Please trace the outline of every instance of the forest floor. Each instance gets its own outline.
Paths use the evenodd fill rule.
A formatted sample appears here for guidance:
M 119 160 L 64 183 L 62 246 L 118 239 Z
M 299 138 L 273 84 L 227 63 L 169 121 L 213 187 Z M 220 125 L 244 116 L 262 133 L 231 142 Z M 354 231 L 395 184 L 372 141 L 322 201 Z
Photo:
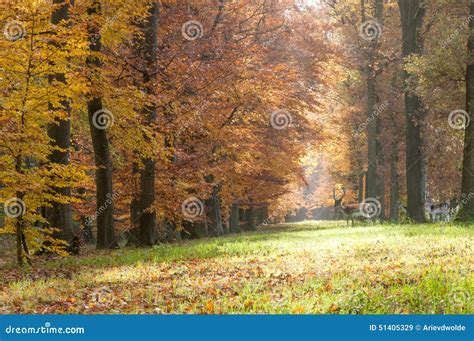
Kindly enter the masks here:
M 10 266 L 0 267 L 0 313 L 267 313 L 438 313 L 474 313 L 473 301 L 474 285 L 474 228 L 451 225 L 373 225 L 348 227 L 342 222 L 304 222 L 266 227 L 259 231 L 217 238 L 192 241 L 171 245 L 160 245 L 150 249 L 126 249 L 104 252 L 95 251 L 78 257 L 37 261 L 34 268 L 20 270 Z

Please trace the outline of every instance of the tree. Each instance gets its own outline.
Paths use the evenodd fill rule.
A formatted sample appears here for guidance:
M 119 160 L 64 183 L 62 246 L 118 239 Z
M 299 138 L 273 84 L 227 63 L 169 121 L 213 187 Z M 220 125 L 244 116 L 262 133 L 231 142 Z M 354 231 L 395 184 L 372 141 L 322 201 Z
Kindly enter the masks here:
M 374 27 L 370 28 L 376 32 L 368 37 L 371 38 L 370 43 L 365 70 L 367 78 L 367 108 L 368 132 L 367 136 L 368 140 L 368 167 L 366 181 L 366 198 L 377 198 L 378 193 L 377 188 L 378 179 L 377 168 L 379 161 L 379 152 L 377 135 L 378 133 L 378 125 L 379 119 L 376 114 L 377 102 L 378 99 L 376 86 L 377 78 L 377 73 L 381 71 L 376 69 L 376 52 L 378 44 L 379 35 L 382 34 L 381 29 L 383 21 L 383 12 L 384 0 L 375 0 L 375 22 L 368 22 L 365 15 L 365 2 L 361 1 L 362 21 L 362 25 L 371 25 Z
M 59 104 L 50 103 L 50 110 L 57 111 L 63 114 L 57 116 L 57 120 L 50 125 L 48 129 L 48 136 L 51 138 L 52 152 L 48 158 L 52 164 L 68 165 L 70 161 L 71 122 L 71 113 L 70 98 L 64 97 Z M 67 242 L 71 242 L 73 237 L 72 216 L 71 207 L 70 203 L 52 202 L 50 207 L 45 208 L 45 216 L 50 226 L 60 229 L 58 236 Z M 51 17 L 51 24 L 56 25 L 63 21 L 66 22 L 69 20 L 69 14 L 70 6 L 74 5 L 74 1 L 58 0 L 53 0 L 53 4 L 54 10 Z M 66 83 L 65 73 L 61 72 L 50 75 L 50 82 L 59 82 Z M 67 187 L 59 188 L 53 188 L 60 196 L 71 197 L 71 189 Z M 53 40 L 53 44 L 64 44 L 65 42 L 60 43 Z
M 230 216 L 229 227 L 230 233 L 239 233 L 240 231 L 239 211 L 239 205 L 236 203 L 232 203 Z
M 21 4 L 13 4 L 1 7 L 1 20 L 8 22 L 5 31 L 5 39 L 0 39 L 0 76 L 2 84 L 2 101 L 0 105 L 0 122 L 2 122 L 2 132 L 0 136 L 0 200 L 3 204 L 6 218 L 4 227 L 0 228 L 0 233 L 15 233 L 17 240 L 17 262 L 21 264 L 30 251 L 40 249 L 65 255 L 67 243 L 64 239 L 64 225 L 58 225 L 70 219 L 68 205 L 80 201 L 70 195 L 70 189 L 86 181 L 84 167 L 61 158 L 60 154 L 68 158 L 68 137 L 69 104 L 72 97 L 78 97 L 85 87 L 72 60 L 79 60 L 85 56 L 84 46 L 81 42 L 81 35 L 68 25 L 67 21 L 58 18 L 65 18 L 66 4 L 61 2 L 50 6 L 44 6 L 36 1 L 27 1 Z M 41 213 L 41 209 L 46 207 L 55 214 L 55 219 L 48 222 Z M 51 143 L 51 131 L 47 130 L 52 126 L 58 139 Z M 67 129 L 63 131 L 57 127 L 58 122 Z M 54 30 L 51 30 L 51 17 L 55 23 Z M 76 80 L 73 87 L 71 79 Z
M 88 32 L 90 44 L 89 43 L 91 53 L 87 58 L 86 64 L 89 69 L 89 81 L 91 85 L 89 92 L 89 99 L 87 103 L 88 115 L 90 131 L 94 153 L 94 158 L 96 170 L 96 210 L 101 213 L 97 215 L 97 249 L 115 248 L 117 244 L 115 238 L 114 209 L 112 174 L 112 160 L 111 160 L 109 143 L 106 130 L 111 118 L 107 116 L 112 114 L 103 106 L 100 84 L 102 63 L 99 56 L 102 46 L 98 20 L 100 13 L 100 5 L 99 1 L 94 1 L 88 9 Z
M 406 127 L 406 170 L 407 192 L 407 212 L 409 217 L 417 222 L 423 222 L 425 219 L 424 215 L 423 178 L 423 172 L 422 167 L 423 159 L 421 129 L 424 113 L 424 109 L 420 97 L 415 94 L 405 85 L 405 105 Z M 402 57 L 405 58 L 421 53 L 421 47 L 420 31 L 425 13 L 425 5 L 423 0 L 398 0 L 401 21 L 402 33 Z M 405 68 L 403 71 L 403 79 L 407 81 L 409 76 Z
M 156 214 L 154 210 L 155 192 L 155 161 L 153 157 L 142 158 L 143 167 L 140 171 L 139 224 L 139 240 L 141 245 L 150 246 L 155 243 L 155 238 L 154 233 L 156 225 Z M 154 96 L 156 91 L 156 81 L 158 70 L 157 49 L 159 10 L 159 2 L 154 2 L 150 4 L 149 15 L 146 19 L 143 27 L 144 33 L 143 44 L 141 47 L 144 61 L 142 70 L 144 90 L 149 96 Z M 156 105 L 152 103 L 143 108 L 144 124 L 151 125 L 156 119 L 157 110 Z
M 474 192 L 474 123 L 472 122 L 465 127 L 464 148 L 464 152 L 462 172 L 462 181 L 461 190 L 463 202 L 462 209 L 460 215 L 460 219 L 465 220 L 472 220 L 474 217 L 474 202 L 471 198 Z M 471 1 L 469 8 L 469 27 L 468 50 L 468 62 L 466 70 L 466 112 L 471 115 L 471 120 L 474 112 L 474 19 L 474 2 Z

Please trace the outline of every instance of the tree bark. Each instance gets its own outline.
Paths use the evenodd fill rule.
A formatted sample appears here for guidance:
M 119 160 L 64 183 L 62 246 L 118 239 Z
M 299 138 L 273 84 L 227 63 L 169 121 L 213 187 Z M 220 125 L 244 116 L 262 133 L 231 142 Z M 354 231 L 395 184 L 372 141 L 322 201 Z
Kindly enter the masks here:
M 474 195 L 474 121 L 472 123 L 474 110 L 474 20 L 469 20 L 469 27 L 470 33 L 468 41 L 468 63 L 466 71 L 466 110 L 471 118 L 471 122 L 465 129 L 463 161 L 462 180 L 461 188 L 462 198 L 461 196 L 462 204 L 461 210 L 458 216 L 460 220 L 466 221 L 474 219 L 474 198 L 471 197 Z M 470 17 L 474 16 L 474 4 L 471 0 L 470 9 Z
M 233 233 L 240 233 L 239 214 L 239 208 L 238 204 L 234 203 L 231 205 L 230 220 L 230 232 Z
M 423 186 L 422 163 L 422 148 L 421 125 L 424 114 L 424 110 L 423 105 L 419 97 L 411 93 L 405 85 L 404 95 L 405 99 L 406 133 L 406 168 L 407 190 L 407 214 L 414 222 L 421 222 L 425 221 L 424 210 Z M 401 18 L 402 34 L 402 53 L 403 59 L 414 54 L 421 54 L 421 49 L 420 30 L 422 26 L 425 9 L 423 0 L 398 0 Z M 403 70 L 403 78 L 406 82 L 409 76 L 407 72 Z
M 23 222 L 21 217 L 19 217 L 16 222 L 16 250 L 17 262 L 18 266 L 22 266 L 23 264 L 23 259 L 22 242 L 23 226 Z
M 253 206 L 250 206 L 247 211 L 247 230 L 251 231 L 255 231 L 256 230 L 255 221 L 255 210 Z
M 96 170 L 96 200 L 97 218 L 96 222 L 97 226 L 97 248 L 102 249 L 117 248 L 117 242 L 115 236 L 113 191 L 112 172 L 112 163 L 110 155 L 109 143 L 106 130 L 95 122 L 94 114 L 104 109 L 101 97 L 97 93 L 97 89 L 101 86 L 94 82 L 95 77 L 91 76 L 91 97 L 87 102 L 90 131 L 93 148 Z M 102 47 L 99 33 L 101 29 L 96 25 L 94 16 L 100 12 L 100 2 L 94 1 L 92 5 L 88 10 L 91 22 L 88 28 L 91 53 L 96 53 L 100 52 Z M 87 58 L 87 65 L 90 69 L 91 74 L 98 72 L 96 69 L 101 67 L 100 59 L 96 56 L 92 55 Z
M 390 170 L 390 217 L 391 221 L 397 222 L 399 215 L 399 208 L 398 203 L 399 199 L 398 178 L 398 147 L 396 142 L 392 141 L 391 151 Z
M 264 206 L 262 209 L 263 215 L 263 220 L 264 224 L 268 224 L 269 222 L 269 210 L 268 206 Z
M 210 236 L 220 236 L 224 234 L 222 222 L 222 218 L 221 211 L 219 195 L 219 186 L 216 186 L 213 191 L 212 196 L 207 201 L 206 206 L 208 209 L 207 215 L 208 215 L 208 226 L 209 232 L 208 230 Z
M 132 196 L 130 207 L 130 216 L 131 240 L 134 245 L 140 245 L 139 239 L 140 229 L 139 230 L 140 214 L 140 180 L 136 181 L 137 178 L 140 179 L 139 171 L 139 167 L 135 161 L 132 165 L 132 178 L 134 182 L 133 188 L 136 189 Z
M 384 175 L 385 167 L 385 159 L 383 153 L 383 149 L 379 141 L 377 141 L 377 152 L 378 156 L 377 159 L 378 165 L 377 188 L 377 199 L 379 200 L 381 207 L 381 211 L 378 217 L 381 221 L 386 219 L 385 213 L 386 209 L 385 200 L 385 173 Z
M 139 241 L 142 246 L 151 246 L 155 243 L 156 239 L 154 234 L 156 222 L 156 214 L 153 208 L 155 201 L 155 160 L 152 158 L 142 158 L 143 167 L 140 171 L 139 226 Z M 153 2 L 150 7 L 149 14 L 143 29 L 144 33 L 143 49 L 145 66 L 143 73 L 143 80 L 145 87 L 145 92 L 153 97 L 156 93 L 156 81 L 158 69 L 158 60 L 157 56 L 158 42 L 158 32 L 159 2 Z M 155 105 L 148 105 L 144 108 L 145 124 L 151 124 L 156 120 L 157 110 Z
M 368 75 L 367 84 L 367 97 L 368 123 L 368 168 L 366 182 L 366 198 L 377 198 L 377 167 L 378 163 L 377 156 L 377 120 L 374 116 L 374 108 L 376 103 L 375 82 L 375 76 L 373 76 L 373 70 L 367 72 L 372 74 Z
M 363 201 L 364 197 L 364 183 L 365 173 L 361 173 L 360 175 L 359 173 L 358 186 L 358 202 L 360 203 Z
M 57 124 L 51 124 L 48 128 L 48 135 L 54 148 L 60 148 L 54 150 L 49 157 L 49 162 L 55 164 L 68 165 L 70 162 L 70 129 L 71 131 L 70 117 L 71 107 L 68 99 L 61 100 L 61 108 L 55 108 L 50 103 L 50 110 L 60 110 L 68 113 L 68 119 L 64 120 L 58 120 Z M 71 243 L 73 236 L 71 205 L 56 202 L 52 202 L 50 207 L 45 208 L 45 217 L 51 227 L 57 228 L 62 231 L 58 234 L 54 234 L 55 237 Z M 51 23 L 56 25 L 63 21 L 69 20 L 69 8 L 75 2 L 63 0 L 54 0 L 52 4 L 64 4 L 56 9 L 52 14 Z M 62 196 L 71 197 L 71 190 L 68 186 L 64 188 L 52 188 L 55 192 Z M 49 76 L 51 82 L 56 81 L 66 83 L 65 74 L 59 73 Z
M 367 60 L 366 68 L 367 84 L 367 106 L 368 150 L 368 165 L 366 191 L 366 198 L 377 198 L 377 190 L 378 176 L 377 172 L 378 162 L 377 141 L 378 123 L 376 107 L 377 102 L 376 85 L 376 71 L 375 66 L 376 52 L 378 45 L 378 36 L 370 43 L 371 46 Z M 375 17 L 378 23 L 381 25 L 383 21 L 383 0 L 375 0 Z M 364 1 L 361 1 L 362 11 L 362 20 L 365 21 L 365 16 Z

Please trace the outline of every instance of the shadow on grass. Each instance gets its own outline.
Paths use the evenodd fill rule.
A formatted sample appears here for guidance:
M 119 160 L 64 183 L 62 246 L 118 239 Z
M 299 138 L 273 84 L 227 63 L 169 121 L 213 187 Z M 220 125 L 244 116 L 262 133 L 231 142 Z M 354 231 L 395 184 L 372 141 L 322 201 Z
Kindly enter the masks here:
M 208 259 L 223 256 L 239 256 L 255 254 L 267 254 L 272 250 L 271 243 L 283 240 L 305 240 L 308 236 L 298 236 L 297 233 L 319 231 L 317 230 L 343 229 L 347 228 L 333 221 L 325 222 L 306 221 L 308 222 L 272 225 L 265 226 L 256 231 L 245 231 L 239 234 L 230 234 L 217 238 L 206 238 L 184 241 L 172 244 L 160 244 L 150 248 L 138 248 L 126 247 L 119 250 L 103 251 L 91 251 L 92 253 L 76 257 L 70 257 L 40 262 L 40 266 L 51 269 L 60 268 L 97 268 L 132 265 L 139 262 L 154 263 L 181 261 L 193 259 Z
M 124 248 L 119 250 L 105 251 L 92 251 L 88 254 L 77 257 L 71 257 L 49 260 L 41 260 L 35 263 L 35 268 L 72 270 L 78 268 L 82 270 L 131 265 L 139 263 L 153 263 L 176 262 L 194 259 L 208 259 L 225 256 L 266 255 L 275 250 L 275 243 L 282 241 L 296 242 L 301 241 L 306 241 L 317 238 L 325 239 L 333 237 L 342 237 L 347 238 L 363 236 L 380 229 L 381 233 L 387 232 L 386 228 L 393 229 L 393 233 L 409 234 L 413 236 L 424 234 L 443 234 L 445 226 L 435 225 L 413 225 L 363 224 L 348 228 L 343 221 L 306 221 L 298 223 L 291 223 L 265 226 L 257 231 L 246 231 L 240 234 L 231 234 L 216 238 L 207 238 L 185 241 L 173 244 L 160 244 L 148 249 L 140 248 Z M 12 263 L 2 268 L 13 268 Z M 321 235 L 313 233 L 320 231 Z

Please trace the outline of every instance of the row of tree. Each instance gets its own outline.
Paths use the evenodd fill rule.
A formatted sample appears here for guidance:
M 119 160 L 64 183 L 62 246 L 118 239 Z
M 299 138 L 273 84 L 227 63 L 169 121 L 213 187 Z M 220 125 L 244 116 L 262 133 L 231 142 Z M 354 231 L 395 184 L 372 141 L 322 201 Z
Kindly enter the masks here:
M 20 264 L 32 249 L 61 253 L 74 247 L 78 221 L 86 231 L 95 225 L 98 248 L 116 248 L 118 232 L 128 231 L 133 241 L 144 247 L 175 238 L 177 230 L 181 235 L 219 235 L 224 233 L 226 224 L 233 233 L 239 231 L 239 213 L 245 213 L 250 229 L 267 218 L 269 207 L 290 190 L 293 183 L 305 183 L 299 160 L 307 151 L 324 139 L 322 124 L 315 117 L 326 64 L 332 52 L 322 28 L 305 6 L 296 6 L 290 1 L 142 1 L 120 0 L 112 3 L 98 0 L 12 1 L 2 2 L 0 18 L 4 26 L 4 36 L 0 41 L 1 122 L 0 151 L 0 199 L 4 204 L 5 222 L 0 232 L 17 235 L 17 259 Z
M 328 205 L 336 182 L 358 193 L 358 200 L 377 198 L 381 204 L 381 217 L 398 218 L 400 202 L 406 202 L 408 216 L 414 221 L 423 221 L 425 201 L 442 202 L 455 197 L 462 203 L 459 218 L 466 221 L 474 217 L 474 181 L 473 124 L 469 124 L 474 90 L 473 37 L 474 5 L 469 1 L 378 0 L 312 1 L 271 0 L 161 1 L 39 0 L 1 2 L 0 15 L 4 36 L 0 41 L 0 124 L 0 200 L 4 205 L 5 221 L 0 233 L 17 235 L 17 258 L 20 263 L 31 248 L 63 253 L 77 236 L 77 221 L 87 232 L 95 228 L 98 248 L 116 248 L 119 233 L 127 231 L 132 241 L 144 246 L 185 236 L 219 235 L 240 230 L 240 221 L 246 221 L 249 228 L 302 206 Z
M 361 201 L 365 198 L 377 198 L 381 205 L 381 218 L 399 219 L 399 207 L 406 205 L 408 217 L 413 221 L 420 222 L 425 220 L 425 209 L 428 204 L 450 202 L 460 204 L 459 220 L 468 221 L 474 217 L 474 178 L 472 106 L 473 90 L 472 86 L 473 42 L 472 32 L 474 15 L 472 1 L 438 0 L 434 1 L 412 0 L 389 1 L 379 0 L 324 1 L 323 9 L 331 23 L 330 38 L 335 50 L 335 61 L 331 67 L 339 83 L 332 82 L 325 105 L 328 113 L 327 126 L 333 130 L 332 144 L 324 154 L 316 153 L 315 157 L 321 160 L 313 172 L 312 179 L 317 188 L 306 197 L 306 202 L 315 202 L 315 197 L 328 198 L 335 183 L 345 184 Z M 365 149 L 368 156 L 360 157 Z

